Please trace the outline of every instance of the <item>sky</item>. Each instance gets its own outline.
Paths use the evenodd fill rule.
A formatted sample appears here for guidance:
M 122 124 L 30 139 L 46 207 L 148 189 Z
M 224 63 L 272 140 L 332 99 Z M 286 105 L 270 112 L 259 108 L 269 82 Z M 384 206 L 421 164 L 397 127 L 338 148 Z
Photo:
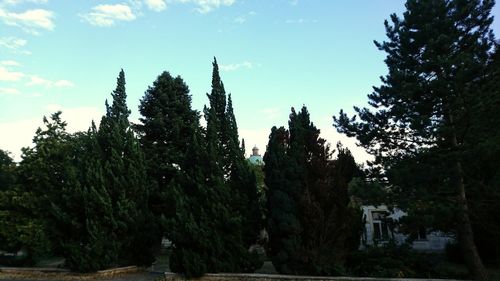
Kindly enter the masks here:
M 299 109 L 304 105 L 308 107 L 313 122 L 321 131 L 321 136 L 334 146 L 339 141 L 352 150 L 357 162 L 363 162 L 370 157 L 350 139 L 337 133 L 332 124 L 332 118 L 341 108 L 351 113 L 353 105 L 364 106 L 373 86 L 381 85 L 379 77 L 386 74 L 385 55 L 374 46 L 373 40 L 381 41 L 385 39 L 384 21 L 393 13 L 400 14 L 404 11 L 404 0 L 355 0 L 347 1 L 313 0 L 94 0 L 77 1 L 56 0 L 0 0 L 0 149 L 10 151 L 15 160 L 21 160 L 20 147 L 30 146 L 37 127 L 41 126 L 43 116 L 61 110 L 70 132 L 88 129 L 92 119 L 98 123 L 105 110 L 104 103 L 114 89 L 119 71 L 123 68 L 126 74 L 128 105 L 132 112 L 130 120 L 138 123 L 138 105 L 145 91 L 164 70 L 175 76 L 180 75 L 190 88 L 193 108 L 200 111 L 208 101 L 206 93 L 210 91 L 213 57 L 217 57 L 226 92 L 231 93 L 240 136 L 245 139 L 248 154 L 255 144 L 264 152 L 272 126 L 286 126 L 291 107 Z M 492 27 L 497 37 L 500 30 L 500 22 L 495 20 Z M 493 17 L 500 18 L 500 10 L 497 4 L 493 11 Z

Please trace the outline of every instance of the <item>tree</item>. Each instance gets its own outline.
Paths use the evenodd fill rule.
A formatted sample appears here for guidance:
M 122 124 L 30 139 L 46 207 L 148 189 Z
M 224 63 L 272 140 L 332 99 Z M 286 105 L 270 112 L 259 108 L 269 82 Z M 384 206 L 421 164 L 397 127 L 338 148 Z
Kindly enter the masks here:
M 130 112 L 126 104 L 125 77 L 123 70 L 121 70 L 117 79 L 117 85 L 112 94 L 113 101 L 111 107 L 106 101 L 106 114 L 102 117 L 97 135 L 102 161 L 104 184 L 111 199 L 115 223 L 117 227 L 115 234 L 119 243 L 119 257 L 129 264 L 148 265 L 154 260 L 153 253 L 153 244 L 157 236 L 155 226 L 149 206 L 149 182 L 147 176 L 145 159 L 138 141 L 135 137 L 128 119 Z
M 64 250 L 65 263 L 71 270 L 79 272 L 94 272 L 98 270 L 108 268 L 117 264 L 120 244 L 116 232 L 117 226 L 115 222 L 111 198 L 105 185 L 99 145 L 96 138 L 97 130 L 93 122 L 91 128 L 86 133 L 77 133 L 72 136 L 72 146 L 71 155 L 73 160 L 71 164 L 76 170 L 77 180 L 71 190 L 61 192 L 60 196 L 64 198 L 65 205 L 56 206 L 55 213 L 57 218 L 66 225 L 66 232 L 61 243 Z
M 76 182 L 76 175 L 74 167 L 71 163 L 72 156 L 71 151 L 71 136 L 66 131 L 66 123 L 62 120 L 60 111 L 51 115 L 49 119 L 43 118 L 44 128 L 38 128 L 33 139 L 34 147 L 22 148 L 22 160 L 19 166 L 19 176 L 20 192 L 29 196 L 33 196 L 28 205 L 33 219 L 37 220 L 40 224 L 39 230 L 44 232 L 43 235 L 53 242 L 51 250 L 55 253 L 64 255 L 64 248 L 60 242 L 65 241 L 67 234 L 67 225 L 58 218 L 56 213 L 58 208 L 66 204 L 64 194 L 71 193 Z
M 170 226 L 173 249 L 170 258 L 170 268 L 175 272 L 183 273 L 187 277 L 198 277 L 207 272 L 248 272 L 254 270 L 254 260 L 244 245 L 241 230 L 241 217 L 234 214 L 229 204 L 232 195 L 228 185 L 224 181 L 222 169 L 216 162 L 217 157 L 215 144 L 207 142 L 200 127 L 195 127 L 191 138 L 188 143 L 188 148 L 184 161 L 180 163 L 180 169 L 172 181 L 171 189 L 175 196 L 175 214 Z
M 33 261 L 33 259 L 48 252 L 50 248 L 50 244 L 47 238 L 46 233 L 45 225 L 36 214 L 34 206 L 36 202 L 36 198 L 32 192 L 25 191 L 18 183 L 18 168 L 7 151 L 0 150 L 0 244 L 3 251 L 16 252 L 23 249 L 28 253 L 28 263 Z
M 437 208 L 448 214 L 453 213 L 457 223 L 452 227 L 456 230 L 468 268 L 477 280 L 487 280 L 487 275 L 475 245 L 470 212 L 470 201 L 471 187 L 468 183 L 465 173 L 468 163 L 464 161 L 464 154 L 472 144 L 468 139 L 472 136 L 469 129 L 474 120 L 472 107 L 482 95 L 478 94 L 477 87 L 484 76 L 493 42 L 493 35 L 490 27 L 492 20 L 490 13 L 495 1 L 423 0 L 407 0 L 403 19 L 391 14 L 392 24 L 385 22 L 388 41 L 381 43 L 375 42 L 378 48 L 387 53 L 386 63 L 390 73 L 381 79 L 383 86 L 374 88 L 374 92 L 368 96 L 371 109 L 354 107 L 360 119 L 350 118 L 342 111 L 334 120 L 337 130 L 350 136 L 356 136 L 360 143 L 367 151 L 376 156 L 375 164 L 379 165 L 382 179 L 389 180 L 391 191 L 406 196 L 409 211 L 419 208 L 421 212 L 429 207 L 428 215 Z M 427 164 L 427 176 L 418 179 L 412 171 Z M 421 183 L 416 185 L 415 179 Z M 453 201 L 456 208 L 451 207 Z
M 209 107 L 204 107 L 204 112 L 207 123 L 207 131 L 206 136 L 208 145 L 214 148 L 213 154 L 215 161 L 222 169 L 222 174 L 225 184 L 229 185 L 232 199 L 228 204 L 235 215 L 241 217 L 241 224 L 239 228 L 243 239 L 244 247 L 248 249 L 252 245 L 256 243 L 260 229 L 262 228 L 262 215 L 260 211 L 256 178 L 245 158 L 244 152 L 241 148 L 239 141 L 237 124 L 233 109 L 231 95 L 227 99 L 225 90 L 219 74 L 218 64 L 214 57 L 212 77 L 212 86 L 211 93 L 207 95 L 209 99 Z M 256 263 L 253 267 L 257 268 L 260 263 Z
M 338 144 L 339 153 L 336 160 L 331 160 L 331 151 L 325 140 L 319 137 L 320 132 L 311 121 L 306 106 L 298 113 L 292 108 L 289 123 L 289 130 L 273 127 L 267 151 L 264 157 L 265 165 L 265 180 L 268 187 L 268 227 L 270 238 L 272 262 L 280 273 L 291 274 L 329 275 L 338 274 L 348 253 L 358 246 L 361 224 L 361 214 L 358 206 L 351 204 L 348 189 L 350 181 L 359 173 L 359 169 L 349 151 Z M 357 220 L 359 224 L 352 222 Z
M 175 79 L 167 72 L 163 72 L 146 92 L 139 106 L 139 110 L 142 116 L 141 123 L 137 128 L 140 135 L 140 141 L 146 157 L 148 166 L 148 176 L 153 182 L 155 188 L 151 190 L 151 198 L 150 202 L 151 208 L 158 220 L 162 218 L 169 219 L 173 218 L 175 214 L 175 198 L 170 186 L 171 182 L 179 171 L 179 167 L 184 160 L 194 129 L 199 126 L 199 116 L 197 111 L 191 109 L 191 98 L 188 87 L 179 75 Z M 161 233 L 168 236 L 168 228 L 163 225 Z
M 294 273 L 293 269 L 298 269 L 300 253 L 300 249 L 301 239 L 300 235 L 302 227 L 298 218 L 298 208 L 296 199 L 298 191 L 291 189 L 297 186 L 288 184 L 289 181 L 287 168 L 294 164 L 290 162 L 289 158 L 286 153 L 289 145 L 289 135 L 287 130 L 283 127 L 277 128 L 273 126 L 269 139 L 266 152 L 264 156 L 265 168 L 265 183 L 268 188 L 267 201 L 267 208 L 268 212 L 267 221 L 267 229 L 269 233 L 269 253 L 273 264 L 279 273 Z

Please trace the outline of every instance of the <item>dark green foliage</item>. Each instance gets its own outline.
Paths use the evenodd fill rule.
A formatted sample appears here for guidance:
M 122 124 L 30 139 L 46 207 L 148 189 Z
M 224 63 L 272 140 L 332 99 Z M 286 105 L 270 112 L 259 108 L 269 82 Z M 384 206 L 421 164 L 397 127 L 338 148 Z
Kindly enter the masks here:
M 7 152 L 0 150 L 0 250 L 15 253 L 23 248 L 26 255 L 15 260 L 9 259 L 0 262 L 0 264 L 7 265 L 20 265 L 32 263 L 34 258 L 41 256 L 48 252 L 51 247 L 46 235 L 46 225 L 35 212 L 36 198 L 32 192 L 24 190 L 18 182 L 18 170 L 15 164 Z
M 374 92 L 368 96 L 370 108 L 354 107 L 361 121 L 349 117 L 343 112 L 334 119 L 338 131 L 357 138 L 362 146 L 375 156 L 375 164 L 381 180 L 388 180 L 388 187 L 396 204 L 408 211 L 409 217 L 418 215 L 418 219 L 407 219 L 415 223 L 414 227 L 423 224 L 443 230 L 452 230 L 456 232 L 470 271 L 476 279 L 485 280 L 487 276 L 474 243 L 473 225 L 480 219 L 473 214 L 477 202 L 481 201 L 482 193 L 469 174 L 475 167 L 481 169 L 478 161 L 474 161 L 467 156 L 479 156 L 477 149 L 484 143 L 490 143 L 487 135 L 481 136 L 479 132 L 487 128 L 498 128 L 486 126 L 488 97 L 496 96 L 482 90 L 485 79 L 489 75 L 487 68 L 493 43 L 493 35 L 490 27 L 492 20 L 490 13 L 495 1 L 427 0 L 408 0 L 403 18 L 391 15 L 392 24 L 385 22 L 388 41 L 375 44 L 379 49 L 387 53 L 386 63 L 390 73 L 382 79 L 383 86 L 373 88 Z M 492 145 L 488 148 L 496 151 Z
M 443 256 L 435 253 L 421 253 L 412 251 L 409 245 L 405 244 L 401 245 L 397 245 L 392 242 L 388 244 L 376 247 L 370 247 L 362 251 L 357 251 L 350 254 L 345 265 L 347 270 L 350 275 L 365 277 L 394 278 L 456 278 L 461 279 L 467 277 L 462 275 L 446 270 L 446 262 Z
M 170 260 L 171 271 L 183 273 L 187 277 L 195 277 L 200 276 L 207 272 L 239 272 L 252 270 L 252 265 L 249 259 L 249 253 L 243 245 L 241 233 L 241 218 L 232 214 L 228 206 L 231 194 L 228 186 L 223 183 L 222 170 L 213 162 L 215 149 L 208 144 L 204 144 L 203 138 L 198 130 L 193 133 L 185 159 L 180 166 L 180 172 L 171 186 L 177 197 L 175 208 L 177 212 L 171 225 L 173 248 Z
M 63 195 L 67 202 L 67 206 L 60 206 L 57 213 L 60 220 L 65 222 L 67 226 L 67 231 L 64 238 L 61 242 L 65 251 L 66 265 L 74 271 L 83 272 L 91 272 L 116 265 L 120 245 L 116 236 L 116 227 L 111 199 L 104 183 L 103 172 L 100 155 L 100 148 L 97 142 L 95 125 L 86 133 L 78 133 L 73 138 L 73 155 L 77 156 L 72 164 L 78 169 L 78 181 L 71 192 Z
M 149 208 L 149 183 L 146 172 L 146 165 L 143 153 L 129 123 L 128 118 L 130 112 L 126 104 L 125 77 L 122 69 L 117 80 L 117 87 L 112 93 L 113 101 L 110 107 L 106 101 L 106 115 L 102 117 L 97 136 L 101 154 L 104 184 L 112 202 L 113 217 L 116 228 L 115 233 L 119 246 L 118 256 L 126 264 L 149 265 L 154 260 L 153 253 L 153 246 L 157 233 L 152 213 Z
M 225 212 L 231 213 L 239 223 L 233 227 L 239 238 L 233 242 L 243 244 L 233 248 L 236 252 L 227 256 L 241 255 L 243 260 L 256 261 L 247 250 L 252 245 L 256 243 L 259 232 L 262 227 L 262 215 L 260 209 L 256 178 L 245 158 L 239 142 L 236 120 L 234 115 L 231 96 L 227 99 L 224 86 L 220 78 L 217 62 L 214 58 L 212 78 L 212 88 L 211 93 L 207 94 L 210 103 L 209 107 L 205 107 L 204 112 L 207 123 L 206 138 L 207 148 L 213 163 L 217 165 L 222 172 L 216 175 L 221 177 L 221 184 L 226 185 L 228 194 L 223 196 L 224 201 L 219 202 L 227 209 Z M 260 261 L 251 266 L 240 264 L 240 271 L 252 271 L 259 266 Z M 237 254 L 241 247 L 245 250 Z
M 73 156 L 71 152 L 72 148 L 71 136 L 65 130 L 66 124 L 61 118 L 61 112 L 56 112 L 49 119 L 43 118 L 45 129 L 38 128 L 33 139 L 34 146 L 30 148 L 23 148 L 22 160 L 19 166 L 19 183 L 21 184 L 22 192 L 33 196 L 30 206 L 32 217 L 42 222 L 41 228 L 44 230 L 44 234 L 52 243 L 54 253 L 63 255 L 64 249 L 59 241 L 65 241 L 67 233 L 67 222 L 59 219 L 57 210 L 73 202 L 67 202 L 65 197 L 72 193 L 77 184 L 76 171 L 75 167 L 71 163 Z
M 188 145 L 193 133 L 193 128 L 197 127 L 199 117 L 197 112 L 191 109 L 191 98 L 188 87 L 179 76 L 175 78 L 167 72 L 163 72 L 146 92 L 138 108 L 142 116 L 140 120 L 142 124 L 136 126 L 141 137 L 140 139 L 148 165 L 148 176 L 153 182 L 153 188 L 150 203 L 152 210 L 159 220 L 161 217 L 172 218 L 175 213 L 174 204 L 174 195 L 170 190 L 169 184 L 178 172 L 178 167 L 184 160 Z M 164 236 L 169 229 L 163 227 L 162 232 Z
M 310 122 L 308 110 L 304 106 L 298 114 L 292 107 L 289 124 L 290 132 L 283 128 L 272 128 L 267 151 L 264 157 L 265 164 L 265 181 L 268 188 L 268 228 L 270 239 L 270 253 L 274 266 L 280 273 L 293 274 L 326 275 L 340 274 L 343 263 L 347 254 L 358 247 L 361 227 L 361 213 L 358 206 L 351 204 L 348 189 L 349 182 L 356 176 L 360 176 L 359 169 L 349 151 L 338 145 L 338 158 L 332 161 L 329 146 L 319 136 L 319 130 Z

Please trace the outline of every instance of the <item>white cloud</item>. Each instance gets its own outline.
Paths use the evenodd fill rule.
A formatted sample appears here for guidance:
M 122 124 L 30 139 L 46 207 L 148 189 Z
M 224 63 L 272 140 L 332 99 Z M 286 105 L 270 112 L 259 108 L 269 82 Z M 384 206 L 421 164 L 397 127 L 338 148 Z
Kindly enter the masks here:
M 73 87 L 75 86 L 73 82 L 66 80 L 59 80 L 55 82 L 52 84 L 56 87 Z
M 0 81 L 17 81 L 21 79 L 21 78 L 25 76 L 25 74 L 21 72 L 15 72 L 9 71 L 6 67 L 2 66 L 0 66 Z
M 21 161 L 21 148 L 31 146 L 33 137 L 37 128 L 43 125 L 42 120 L 42 115 L 40 117 L 7 122 L 0 122 L 0 132 L 11 132 L 8 134 L 4 134 L 0 140 L 0 148 L 12 152 L 15 161 Z M 69 132 L 86 131 L 90 126 L 92 120 L 95 120 L 97 124 L 103 114 L 103 112 L 96 107 L 87 107 L 65 108 L 56 104 L 50 104 L 45 107 L 45 114 L 47 117 L 56 111 L 60 110 L 63 112 L 61 116 L 63 120 L 67 122 L 67 131 Z
M 298 5 L 299 1 L 300 0 L 290 0 L 289 3 L 290 5 L 294 6 Z
M 245 17 L 241 16 L 236 18 L 235 17 L 234 22 L 241 24 L 245 23 L 247 20 Z
M 21 49 L 27 44 L 27 40 L 21 39 L 14 37 L 1 37 L 0 40 L 0 48 L 4 48 L 8 49 L 11 53 L 18 54 L 22 54 L 29 55 L 32 53 L 31 52 Z
M 253 68 L 253 64 L 251 62 L 245 61 L 241 63 L 230 64 L 224 65 L 219 65 L 219 68 L 224 71 L 234 71 L 239 69 L 242 68 L 250 69 Z
M 230 6 L 234 4 L 236 0 L 176 0 L 177 2 L 184 3 L 192 3 L 198 6 L 196 9 L 199 13 L 204 13 L 202 14 L 208 13 L 222 6 Z
M 10 5 L 15 5 L 23 3 L 27 3 L 28 2 L 36 4 L 45 4 L 49 1 L 47 0 L 3 0 L 3 3 Z
M 28 10 L 22 13 L 9 12 L 0 8 L 0 19 L 2 19 L 5 24 L 12 26 L 16 26 L 22 28 L 26 32 L 33 34 L 38 35 L 40 30 L 53 30 L 55 26 L 53 20 L 54 16 L 54 12 L 43 9 L 38 9 Z
M 0 96 L 3 95 L 19 95 L 20 93 L 20 91 L 14 88 L 0 88 Z
M 295 20 L 293 19 L 289 19 L 285 21 L 285 23 L 290 24 L 301 24 L 314 23 L 318 23 L 318 20 L 314 19 L 312 20 L 300 18 Z
M 22 47 L 26 45 L 27 41 L 23 39 L 21 39 L 14 37 L 4 37 L 0 38 L 0 46 L 3 47 L 10 49 L 17 49 Z
M 70 81 L 66 80 L 62 80 L 52 81 L 41 77 L 37 75 L 31 75 L 30 77 L 30 81 L 26 83 L 26 86 L 43 86 L 47 88 L 58 87 L 58 88 L 67 87 L 74 87 L 74 83 Z
M 7 66 L 20 66 L 20 63 L 16 62 L 18 61 L 8 60 L 3 60 L 5 61 L 0 61 L 0 65 Z
M 129 5 L 123 4 L 118 4 L 110 5 L 104 4 L 93 7 L 91 12 L 80 16 L 89 23 L 96 26 L 102 26 L 106 27 L 113 26 L 116 21 L 131 21 L 137 18 L 136 17 Z
M 275 108 L 265 108 L 261 110 L 261 111 L 266 118 L 269 119 L 274 119 L 283 114 L 281 108 L 277 108 L 277 107 Z
M 146 4 L 148 8 L 154 11 L 159 12 L 165 10 L 167 6 L 165 1 L 163 0 L 145 0 L 145 4 Z

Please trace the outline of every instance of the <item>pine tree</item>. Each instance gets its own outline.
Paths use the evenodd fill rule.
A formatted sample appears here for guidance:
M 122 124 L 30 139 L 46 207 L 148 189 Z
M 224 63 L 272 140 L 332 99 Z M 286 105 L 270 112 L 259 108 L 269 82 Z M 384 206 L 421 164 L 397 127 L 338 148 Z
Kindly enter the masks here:
M 470 212 L 470 201 L 468 197 L 471 193 L 465 172 L 468 167 L 462 156 L 471 144 L 468 140 L 473 119 L 472 105 L 482 96 L 477 94 L 479 83 L 484 75 L 493 41 L 493 35 L 490 27 L 492 20 L 490 13 L 495 1 L 423 0 L 408 0 L 402 20 L 395 15 L 391 16 L 392 25 L 385 21 L 388 42 L 376 43 L 379 49 L 387 53 L 386 63 L 390 73 L 382 79 L 383 86 L 374 88 L 374 92 L 368 96 L 371 108 L 355 108 L 361 121 L 349 118 L 342 111 L 335 121 L 338 130 L 350 136 L 356 136 L 363 147 L 376 156 L 376 163 L 383 167 L 380 171 L 390 173 L 390 187 L 411 205 L 407 207 L 410 212 L 416 208 L 429 214 L 440 208 L 441 213 L 454 215 L 456 225 L 447 225 L 455 229 L 468 267 L 475 279 L 486 280 L 487 275 L 474 242 Z M 417 169 L 416 163 L 427 166 L 426 170 L 433 172 L 420 179 L 410 171 Z M 440 215 L 434 213 L 432 217 L 437 224 Z M 456 200 L 457 204 L 450 206 L 450 200 Z M 410 202 L 408 194 L 416 195 Z M 420 181 L 420 186 L 414 181 Z
M 167 72 L 163 72 L 146 92 L 138 108 L 142 116 L 141 123 L 137 128 L 141 137 L 140 139 L 148 164 L 148 175 L 154 182 L 155 187 L 151 192 L 150 205 L 158 221 L 162 218 L 171 219 L 175 214 L 175 197 L 170 188 L 170 183 L 179 171 L 179 166 L 184 160 L 188 145 L 193 133 L 193 128 L 198 127 L 199 119 L 198 112 L 191 109 L 191 98 L 188 87 L 180 76 L 174 78 Z M 168 236 L 168 229 L 164 224 L 161 233 Z
M 138 142 L 133 133 L 128 118 L 130 112 L 126 104 L 125 77 L 123 70 L 121 70 L 117 79 L 117 85 L 112 94 L 113 101 L 111 107 L 106 101 L 106 115 L 102 117 L 97 136 L 101 152 L 103 172 L 106 188 L 113 203 L 114 222 L 117 226 L 116 235 L 120 244 L 119 255 L 126 263 L 144 265 L 150 264 L 154 259 L 152 252 L 154 241 L 153 237 L 157 237 L 152 215 L 149 209 L 149 183 L 146 172 L 146 165 L 143 153 Z
M 256 243 L 259 232 L 262 226 L 262 215 L 260 211 L 257 189 L 257 184 L 255 176 L 245 159 L 244 153 L 241 149 L 239 141 L 237 124 L 233 109 L 231 94 L 227 99 L 225 90 L 219 74 L 218 64 L 214 57 L 212 79 L 212 89 L 210 94 L 207 94 L 210 103 L 209 107 L 205 107 L 204 112 L 207 123 L 207 132 L 206 136 L 208 145 L 213 147 L 213 154 L 215 162 L 221 167 L 224 181 L 230 188 L 232 198 L 228 206 L 236 216 L 241 217 L 241 224 L 239 227 L 243 239 L 244 247 L 248 249 L 252 245 Z M 257 268 L 260 263 L 256 258 L 248 256 L 255 262 L 253 267 Z
M 289 123 L 289 130 L 272 128 L 267 152 L 264 157 L 265 163 L 266 184 L 268 188 L 268 226 L 271 248 L 271 257 L 274 265 L 280 273 L 291 274 L 326 275 L 339 274 L 348 253 L 357 248 L 361 226 L 361 215 L 359 207 L 351 204 L 348 192 L 348 184 L 360 171 L 348 150 L 338 146 L 339 154 L 336 160 L 331 161 L 331 151 L 325 140 L 319 137 L 320 132 L 311 121 L 307 108 L 303 107 L 298 113 L 292 108 Z
M 269 234 L 269 254 L 275 268 L 281 273 L 289 274 L 296 273 L 300 262 L 300 251 L 302 226 L 298 218 L 298 205 L 296 200 L 296 195 L 297 191 L 291 189 L 294 185 L 289 184 L 289 170 L 293 164 L 287 155 L 287 151 L 289 146 L 289 132 L 283 127 L 277 128 L 273 126 L 269 139 L 266 152 L 264 156 L 265 168 L 265 183 L 268 188 L 267 199 L 267 230 Z
M 68 226 L 69 230 L 62 245 L 66 252 L 65 258 L 67 266 L 74 271 L 81 272 L 94 272 L 98 270 L 108 268 L 117 264 L 120 244 L 116 232 L 117 226 L 115 222 L 111 199 L 106 188 L 101 161 L 100 148 L 96 139 L 97 131 L 93 122 L 91 127 L 87 133 L 78 133 L 73 136 L 73 165 L 77 168 L 78 179 L 72 191 L 62 195 L 68 204 L 57 208 L 56 215 L 61 221 L 65 221 Z

